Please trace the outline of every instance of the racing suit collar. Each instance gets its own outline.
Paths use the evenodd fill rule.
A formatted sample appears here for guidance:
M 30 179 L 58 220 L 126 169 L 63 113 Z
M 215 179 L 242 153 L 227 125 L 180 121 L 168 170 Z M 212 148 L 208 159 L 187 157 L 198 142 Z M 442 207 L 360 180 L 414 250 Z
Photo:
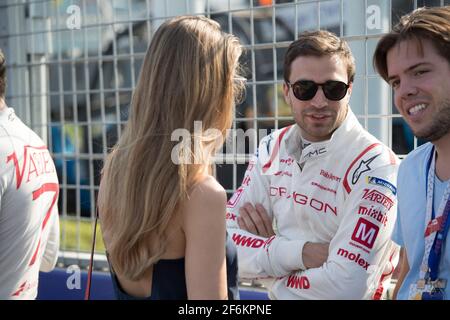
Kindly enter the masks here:
M 301 141 L 302 141 L 300 129 L 297 125 L 292 126 L 292 129 L 288 133 L 284 142 L 287 152 L 291 156 L 302 166 L 306 161 L 320 159 L 328 153 L 341 148 L 348 147 L 348 142 L 345 137 L 356 125 L 360 125 L 356 117 L 349 106 L 346 118 L 339 128 L 336 129 L 329 140 L 310 144 L 305 149 L 301 150 Z

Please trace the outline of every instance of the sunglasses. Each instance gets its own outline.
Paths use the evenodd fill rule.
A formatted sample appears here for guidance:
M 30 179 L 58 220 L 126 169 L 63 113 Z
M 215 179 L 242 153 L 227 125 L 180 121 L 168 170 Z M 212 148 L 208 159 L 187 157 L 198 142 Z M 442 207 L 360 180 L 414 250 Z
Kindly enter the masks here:
M 321 86 L 323 91 L 326 98 L 333 101 L 338 101 L 345 97 L 346 94 L 349 87 L 349 85 L 341 81 L 329 80 L 324 83 L 316 83 L 310 80 L 300 80 L 292 84 L 287 81 L 287 85 L 292 88 L 293 93 L 296 98 L 302 101 L 312 100 L 316 94 L 318 90 L 319 86 Z

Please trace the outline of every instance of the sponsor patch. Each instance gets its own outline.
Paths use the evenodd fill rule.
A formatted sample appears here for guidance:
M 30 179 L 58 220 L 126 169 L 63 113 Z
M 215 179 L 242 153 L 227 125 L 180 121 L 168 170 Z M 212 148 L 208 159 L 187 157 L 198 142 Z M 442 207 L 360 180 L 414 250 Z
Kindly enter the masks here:
M 387 214 L 378 208 L 372 205 L 369 207 L 360 205 L 358 210 L 358 214 L 361 215 L 373 218 L 374 219 L 385 226 L 387 222 L 388 218 Z
M 236 233 L 232 235 L 232 239 L 237 246 L 249 247 L 254 248 L 258 248 L 262 247 L 265 243 L 265 240 L 244 236 Z
M 337 254 L 338 255 L 346 258 L 351 261 L 352 261 L 360 266 L 366 270 L 368 270 L 369 264 L 366 260 L 362 258 L 360 253 L 356 254 L 349 251 L 345 249 L 341 248 L 339 248 Z
M 380 153 L 366 160 L 361 160 L 357 168 L 354 172 L 352 178 L 352 184 L 356 184 L 360 178 L 362 174 L 371 170 L 370 164 L 382 153 Z
M 372 189 L 364 189 L 364 194 L 362 199 L 365 199 L 382 205 L 389 210 L 391 209 L 394 204 L 394 201 L 382 193 L 376 190 Z
M 311 185 L 315 186 L 321 189 L 322 190 L 330 192 L 336 195 L 336 190 L 332 189 L 315 182 L 311 182 Z
M 387 181 L 381 178 L 368 176 L 367 178 L 367 182 L 368 184 L 377 185 L 384 187 L 390 190 L 393 194 L 394 195 L 396 195 L 397 191 L 396 187 L 394 185 Z
M 305 276 L 290 275 L 287 280 L 287 282 L 286 286 L 291 288 L 298 289 L 308 289 L 310 288 L 310 284 L 309 279 Z
M 292 158 L 288 158 L 286 159 L 280 159 L 280 163 L 284 163 L 288 165 L 289 167 L 294 161 L 294 159 Z
M 336 181 L 340 183 L 341 182 L 341 178 L 336 176 L 331 173 L 326 171 L 326 170 L 321 169 L 320 175 L 324 177 L 333 181 Z
M 302 162 L 307 160 L 308 159 L 312 157 L 316 157 L 324 154 L 327 153 L 327 149 L 326 147 L 322 147 L 313 150 L 309 152 L 302 157 Z
M 273 175 L 278 176 L 287 176 L 292 177 L 292 174 L 290 172 L 286 171 L 279 171 L 277 172 Z
M 351 186 L 358 182 L 362 174 L 371 170 L 374 164 L 373 161 L 376 159 L 382 159 L 382 157 L 378 157 L 382 154 L 384 147 L 378 143 L 374 143 L 361 152 L 351 163 L 347 169 L 345 174 L 343 178 L 343 185 L 347 193 L 350 193 L 352 189 Z M 377 152 L 378 148 L 380 151 Z
M 369 249 L 372 249 L 376 239 L 379 232 L 379 227 L 371 222 L 363 218 L 360 218 L 355 228 L 351 238 L 354 241 L 364 246 Z

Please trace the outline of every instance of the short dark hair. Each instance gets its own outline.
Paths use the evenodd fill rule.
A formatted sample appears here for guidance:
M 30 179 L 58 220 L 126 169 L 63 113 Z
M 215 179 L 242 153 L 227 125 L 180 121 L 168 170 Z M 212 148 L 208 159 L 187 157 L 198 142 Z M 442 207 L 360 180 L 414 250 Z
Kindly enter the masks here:
M 4 98 L 5 97 L 6 85 L 6 60 L 2 50 L 0 48 L 0 98 Z
M 426 39 L 430 40 L 439 54 L 450 63 L 450 6 L 443 7 L 421 8 L 417 9 L 406 15 L 402 16 L 399 22 L 393 27 L 392 31 L 381 38 L 376 48 L 373 59 L 373 63 L 374 67 L 386 82 L 388 77 L 387 62 L 387 53 L 397 44 L 406 40 L 413 40 L 417 43 L 419 52 L 423 53 L 423 46 L 422 41 Z
M 314 56 L 319 57 L 337 55 L 341 57 L 345 63 L 347 67 L 348 83 L 353 82 L 355 74 L 355 61 L 350 49 L 346 41 L 341 39 L 331 32 L 323 30 L 316 31 L 306 31 L 299 34 L 299 38 L 293 42 L 289 46 L 285 55 L 284 66 L 284 80 L 288 83 L 290 75 L 292 62 L 299 56 Z

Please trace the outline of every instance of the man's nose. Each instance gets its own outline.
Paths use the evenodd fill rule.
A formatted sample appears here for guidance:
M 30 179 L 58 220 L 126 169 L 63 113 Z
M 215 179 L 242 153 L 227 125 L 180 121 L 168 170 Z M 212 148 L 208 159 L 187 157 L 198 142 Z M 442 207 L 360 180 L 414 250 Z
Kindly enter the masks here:
M 327 106 L 328 104 L 328 100 L 325 96 L 321 85 L 319 87 L 315 95 L 311 100 L 311 105 L 316 108 L 322 108 Z
M 407 79 L 403 79 L 400 83 L 398 87 L 395 91 L 395 95 L 402 99 L 407 99 L 411 97 L 416 95 L 418 93 L 418 89 L 417 86 L 415 86 L 414 82 Z

